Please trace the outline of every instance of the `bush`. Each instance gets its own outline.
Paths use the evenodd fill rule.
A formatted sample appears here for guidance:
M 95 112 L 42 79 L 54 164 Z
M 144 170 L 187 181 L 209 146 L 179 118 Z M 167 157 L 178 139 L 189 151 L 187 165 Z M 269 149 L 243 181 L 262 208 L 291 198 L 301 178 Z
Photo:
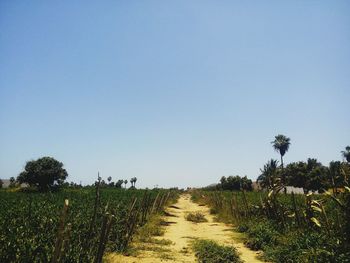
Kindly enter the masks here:
M 207 222 L 208 221 L 203 214 L 199 212 L 194 212 L 196 213 L 188 213 L 185 218 L 186 218 L 186 220 L 197 223 L 203 222 Z
M 285 236 L 280 240 L 280 244 L 277 246 L 266 247 L 265 255 L 267 259 L 278 262 L 342 262 L 340 263 L 350 262 L 350 252 L 339 249 L 337 244 L 338 240 L 333 238 L 330 238 L 321 233 L 308 231 L 304 232 L 296 231 Z
M 203 263 L 224 263 L 222 262 L 229 263 L 238 263 L 242 262 L 237 251 L 234 247 L 224 246 L 219 245 L 215 242 L 211 240 L 198 240 L 194 242 L 193 247 L 195 254 L 198 259 L 198 262 Z
M 277 238 L 279 234 L 278 233 L 273 226 L 273 225 L 267 222 L 261 221 L 263 222 L 255 223 L 257 224 L 252 224 L 247 230 L 248 236 L 248 240 L 246 244 L 250 249 L 257 250 L 264 249 L 265 246 L 274 245 L 278 244 L 277 243 Z

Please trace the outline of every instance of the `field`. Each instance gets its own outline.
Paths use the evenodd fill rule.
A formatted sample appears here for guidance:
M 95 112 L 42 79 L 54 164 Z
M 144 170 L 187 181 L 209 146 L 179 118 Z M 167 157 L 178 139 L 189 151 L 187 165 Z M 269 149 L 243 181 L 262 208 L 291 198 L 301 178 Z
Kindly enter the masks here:
M 243 240 L 247 246 L 254 250 L 264 250 L 264 259 L 273 262 L 350 262 L 349 230 L 350 222 L 349 204 L 350 200 L 350 193 L 341 193 L 335 196 L 329 193 L 318 195 L 311 194 L 307 195 L 281 194 L 273 190 L 269 192 L 260 192 L 196 191 L 192 192 L 192 198 L 195 202 L 208 204 L 211 208 L 211 213 L 215 215 L 219 221 L 230 223 L 236 226 L 236 231 L 244 233 Z
M 137 228 L 145 224 L 149 218 L 161 211 L 164 205 L 176 197 L 176 192 L 161 190 L 132 190 L 93 187 L 78 189 L 69 188 L 59 192 L 51 193 L 37 193 L 0 191 L 1 206 L 0 215 L 0 262 L 101 262 L 105 252 L 122 252 L 126 250 Z
M 68 187 L 56 192 L 41 193 L 25 191 L 1 190 L 2 209 L 0 211 L 0 262 L 174 262 L 264 262 L 350 262 L 349 235 L 349 189 L 336 195 L 330 193 L 320 194 L 282 194 L 279 189 L 257 192 L 192 190 L 185 194 L 175 190 L 150 190 L 120 189 L 96 186 L 81 188 Z

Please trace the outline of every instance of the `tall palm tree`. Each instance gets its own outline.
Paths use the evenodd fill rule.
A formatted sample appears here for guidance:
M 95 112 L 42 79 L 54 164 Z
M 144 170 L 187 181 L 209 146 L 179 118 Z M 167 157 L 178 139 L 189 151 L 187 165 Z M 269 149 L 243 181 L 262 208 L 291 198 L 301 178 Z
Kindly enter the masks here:
M 287 137 L 283 135 L 279 134 L 280 135 L 275 136 L 275 140 L 271 142 L 273 144 L 273 148 L 278 152 L 280 153 L 281 159 L 282 177 L 282 182 L 284 186 L 284 192 L 286 195 L 286 179 L 283 168 L 283 157 L 288 150 L 290 145 L 290 138 Z
M 341 152 L 343 156 L 347 161 L 348 162 L 350 163 L 350 146 L 346 146 L 345 149 L 345 151 L 341 151 Z

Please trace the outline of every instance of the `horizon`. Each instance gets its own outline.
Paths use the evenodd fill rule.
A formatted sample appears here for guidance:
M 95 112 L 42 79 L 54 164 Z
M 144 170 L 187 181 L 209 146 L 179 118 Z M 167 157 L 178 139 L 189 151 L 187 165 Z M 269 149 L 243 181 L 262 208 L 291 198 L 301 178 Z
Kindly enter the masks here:
M 237 175 L 246 176 L 254 182 L 263 166 L 270 158 L 280 160 L 271 143 L 277 134 L 283 134 L 291 139 L 290 149 L 284 156 L 284 164 L 314 158 L 326 165 L 333 160 L 342 160 L 341 152 L 349 144 L 350 125 L 347 112 L 350 98 L 350 22 L 348 1 L 288 2 L 242 2 L 178 1 L 170 4 L 160 1 L 138 2 L 68 2 L 52 3 L 1 1 L 0 6 L 0 146 L 0 178 L 17 177 L 27 161 L 50 155 L 63 163 L 69 175 L 67 180 L 90 185 L 96 180 L 98 171 L 104 180 L 110 175 L 114 180 L 138 177 L 137 187 L 200 187 L 219 182 L 222 176 Z

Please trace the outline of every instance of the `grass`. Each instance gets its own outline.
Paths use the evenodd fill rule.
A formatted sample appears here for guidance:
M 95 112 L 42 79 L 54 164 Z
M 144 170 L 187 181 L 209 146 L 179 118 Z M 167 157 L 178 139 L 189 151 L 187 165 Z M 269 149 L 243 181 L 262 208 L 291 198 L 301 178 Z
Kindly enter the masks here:
M 154 236 L 160 236 L 164 235 L 164 228 L 161 227 L 161 223 L 162 221 L 161 217 L 157 215 L 158 216 L 155 216 L 151 217 L 147 223 L 138 229 L 136 237 L 136 240 L 140 242 L 151 242 Z
M 139 228 L 135 236 L 135 240 L 130 248 L 128 249 L 127 254 L 130 255 L 137 256 L 140 251 L 152 251 L 158 254 L 162 257 L 166 258 L 170 257 L 169 252 L 170 254 L 171 250 L 165 247 L 172 244 L 171 240 L 156 238 L 157 237 L 163 236 L 165 231 L 163 225 L 163 220 L 160 215 L 155 215 L 150 218 L 146 224 Z
M 208 221 L 202 213 L 198 212 L 193 212 L 195 213 L 190 213 L 186 214 L 185 219 L 186 217 L 186 220 L 196 223 L 206 222 Z
M 218 244 L 214 241 L 210 240 L 204 240 L 202 239 L 194 241 L 193 245 L 193 249 L 197 258 L 199 263 L 240 263 L 242 262 L 237 251 L 234 247 L 227 246 L 223 246 Z

